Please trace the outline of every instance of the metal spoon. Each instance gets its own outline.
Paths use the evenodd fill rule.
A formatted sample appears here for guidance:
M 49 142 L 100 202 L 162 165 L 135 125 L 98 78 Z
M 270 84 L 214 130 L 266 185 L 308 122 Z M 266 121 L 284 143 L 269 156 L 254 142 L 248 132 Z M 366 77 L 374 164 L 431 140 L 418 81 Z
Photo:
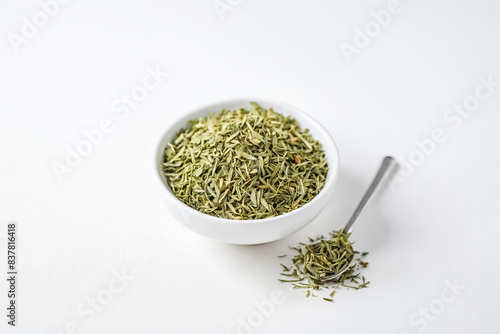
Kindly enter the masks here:
M 343 230 L 345 234 L 351 233 L 353 226 L 359 217 L 373 197 L 374 195 L 381 187 L 385 182 L 390 174 L 396 171 L 398 167 L 398 164 L 395 159 L 390 156 L 386 156 L 383 160 L 381 165 L 374 179 L 350 219 L 347 223 Z M 324 276 L 319 280 L 323 281 L 327 281 L 335 279 L 344 273 L 348 269 L 350 265 L 347 265 L 341 272 L 331 275 Z

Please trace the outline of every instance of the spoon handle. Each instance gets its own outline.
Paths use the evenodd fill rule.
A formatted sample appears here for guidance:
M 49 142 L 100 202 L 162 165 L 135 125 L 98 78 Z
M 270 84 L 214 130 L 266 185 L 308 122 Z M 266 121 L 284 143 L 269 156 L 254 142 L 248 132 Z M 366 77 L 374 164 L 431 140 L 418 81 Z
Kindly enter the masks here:
M 387 155 L 383 160 L 381 165 L 374 179 L 348 222 L 343 230 L 344 233 L 346 234 L 350 233 L 354 224 L 367 205 L 373 197 L 373 195 L 382 187 L 380 187 L 391 173 L 397 169 L 398 165 L 395 159 Z

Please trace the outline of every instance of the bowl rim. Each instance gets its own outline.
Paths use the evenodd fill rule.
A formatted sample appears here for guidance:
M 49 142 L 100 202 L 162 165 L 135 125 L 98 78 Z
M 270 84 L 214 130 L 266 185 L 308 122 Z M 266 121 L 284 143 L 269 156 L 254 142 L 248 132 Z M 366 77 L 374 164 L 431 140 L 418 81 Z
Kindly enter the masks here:
M 189 112 L 183 114 L 171 123 L 172 124 L 162 131 L 156 142 L 153 159 L 155 174 L 155 180 L 159 183 L 161 191 L 176 205 L 179 205 L 186 209 L 192 214 L 201 218 L 215 221 L 222 224 L 257 225 L 268 224 L 277 221 L 283 220 L 300 213 L 320 201 L 321 197 L 327 196 L 327 191 L 335 185 L 339 174 L 340 158 L 338 148 L 334 140 L 326 129 L 310 115 L 298 108 L 287 103 L 278 100 L 262 97 L 235 97 L 237 98 L 223 99 L 214 101 L 191 108 Z M 336 169 L 332 172 L 330 160 L 328 161 L 329 169 L 325 184 L 318 194 L 310 201 L 295 210 L 279 215 L 273 217 L 256 219 L 244 219 L 240 220 L 217 217 L 209 214 L 203 213 L 191 207 L 180 200 L 172 193 L 162 174 L 160 166 L 158 163 L 158 157 L 160 150 L 164 151 L 163 142 L 167 133 L 173 130 L 180 130 L 181 122 L 187 122 L 193 118 L 192 115 L 196 114 L 203 110 L 220 108 L 221 105 L 242 104 L 242 108 L 248 108 L 243 104 L 248 104 L 253 101 L 264 104 L 272 104 L 273 106 L 281 106 L 284 111 L 289 110 L 293 111 L 288 114 L 294 118 L 294 114 L 298 114 L 301 118 L 305 119 L 315 127 L 314 132 L 322 132 L 324 138 L 330 141 L 331 146 L 334 150 L 330 153 L 336 158 Z M 324 150 L 324 143 L 320 142 Z M 219 113 L 221 110 L 212 110 Z M 310 131 L 312 127 L 307 127 Z M 208 111 L 207 114 L 212 111 Z

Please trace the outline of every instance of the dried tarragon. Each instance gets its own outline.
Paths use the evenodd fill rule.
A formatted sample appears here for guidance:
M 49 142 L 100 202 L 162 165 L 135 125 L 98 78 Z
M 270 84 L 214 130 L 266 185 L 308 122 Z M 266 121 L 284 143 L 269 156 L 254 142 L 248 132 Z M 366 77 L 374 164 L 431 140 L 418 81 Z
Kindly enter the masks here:
M 293 265 L 288 267 L 281 264 L 284 272 L 280 274 L 288 278 L 279 280 L 283 282 L 293 283 L 293 289 L 303 289 L 306 293 L 307 298 L 311 295 L 310 289 L 317 290 L 334 287 L 329 297 L 333 297 L 335 292 L 338 287 L 342 286 L 355 289 L 366 288 L 369 283 L 361 276 L 359 271 L 361 267 L 366 267 L 369 263 L 360 259 L 369 253 L 366 252 L 361 254 L 353 249 L 352 243 L 349 239 L 350 234 L 346 234 L 341 231 L 334 231 L 330 233 L 330 239 L 320 236 L 315 239 L 309 238 L 310 244 L 300 243 L 300 247 L 289 247 L 299 253 L 292 258 Z M 330 281 L 321 281 L 323 277 L 337 274 L 344 271 L 338 278 Z M 333 301 L 333 298 L 322 298 L 327 301 Z
M 250 102 L 250 109 L 224 110 L 220 113 L 190 121 L 187 128 L 180 131 L 165 150 L 162 167 L 169 186 L 175 196 L 184 203 L 201 212 L 219 217 L 231 219 L 257 219 L 273 217 L 297 209 L 314 198 L 323 188 L 328 170 L 328 164 L 321 144 L 312 137 L 308 129 L 302 129 L 296 120 L 270 109 L 264 109 L 254 102 Z

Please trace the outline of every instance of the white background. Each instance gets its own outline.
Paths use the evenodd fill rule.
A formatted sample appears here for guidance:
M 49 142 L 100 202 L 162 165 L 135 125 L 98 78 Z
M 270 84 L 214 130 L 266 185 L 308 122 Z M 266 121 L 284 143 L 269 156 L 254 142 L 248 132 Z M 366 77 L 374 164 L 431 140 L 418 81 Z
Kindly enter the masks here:
M 500 86 L 455 128 L 443 118 L 448 109 L 472 96 L 482 77 L 500 81 L 500 7 L 497 1 L 401 0 L 402 11 L 348 62 L 340 47 L 342 42 L 354 45 L 355 32 L 375 20 L 370 12 L 386 9 L 389 1 L 360 1 L 233 0 L 232 10 L 219 16 L 211 0 L 167 1 L 74 1 L 60 6 L 59 11 L 15 52 L 9 33 L 20 34 L 25 21 L 42 10 L 37 1 L 0 1 L 0 187 L 1 269 L 5 272 L 5 235 L 7 222 L 18 222 L 18 327 L 6 326 L 7 284 L 2 273 L 0 287 L 1 333 L 237 333 L 242 319 L 262 320 L 258 327 L 239 330 L 244 333 L 300 333 L 326 330 L 347 333 L 497 333 L 500 327 L 499 249 L 500 135 Z M 327 128 L 339 146 L 341 161 L 339 181 L 331 205 L 310 225 L 286 239 L 259 246 L 235 246 L 211 242 L 183 228 L 163 207 L 154 188 L 151 164 L 155 143 L 166 127 L 191 109 L 211 102 L 242 96 L 260 96 L 288 102 L 311 114 Z M 290 246 L 344 225 L 370 182 L 384 154 L 420 163 L 404 180 L 385 191 L 356 226 L 353 236 L 357 249 L 369 252 L 369 267 L 363 273 L 371 282 L 369 290 L 339 290 L 333 303 L 305 297 L 303 293 L 277 281 L 281 269 L 278 263 L 290 261 Z M 113 131 L 60 182 L 53 169 L 54 162 L 64 163 L 68 151 L 84 139 L 82 131 L 96 128 L 106 117 L 114 123 Z M 123 119 L 113 112 L 113 103 L 143 81 L 147 67 L 157 67 L 170 75 Z M 77 310 L 91 298 L 105 296 L 116 271 L 134 277 L 91 319 Z M 443 129 L 447 138 L 419 162 L 416 141 L 426 140 L 437 127 Z M 267 316 L 259 316 L 255 302 L 269 301 L 273 289 L 283 293 L 284 302 L 274 306 Z M 454 295 L 447 290 L 446 280 L 466 287 Z M 421 312 L 431 306 L 430 316 L 426 321 Z M 444 304 L 442 291 L 455 300 Z

